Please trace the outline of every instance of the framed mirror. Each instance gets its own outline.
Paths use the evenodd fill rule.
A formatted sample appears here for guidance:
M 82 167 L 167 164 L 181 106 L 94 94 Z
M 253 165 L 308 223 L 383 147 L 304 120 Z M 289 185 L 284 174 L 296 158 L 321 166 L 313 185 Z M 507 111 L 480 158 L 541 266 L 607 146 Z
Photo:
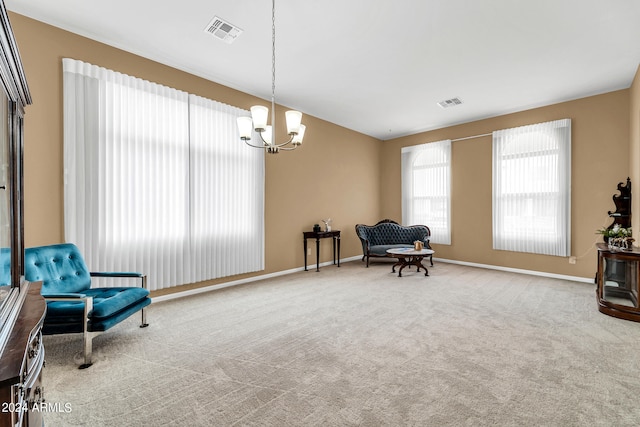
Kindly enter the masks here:
M 0 0 L 0 356 L 3 351 L 25 297 L 22 291 L 24 281 L 23 272 L 24 233 L 23 226 L 23 129 L 25 106 L 31 104 L 31 99 L 17 47 L 8 18 L 4 2 Z
M 9 299 L 13 287 L 11 271 L 12 219 L 11 186 L 10 182 L 11 172 L 11 162 L 10 157 L 11 153 L 9 128 L 11 119 L 9 115 L 9 101 L 6 93 L 2 92 L 2 96 L 0 100 L 0 261 L 0 323 L 6 319 L 8 304 L 5 304 Z

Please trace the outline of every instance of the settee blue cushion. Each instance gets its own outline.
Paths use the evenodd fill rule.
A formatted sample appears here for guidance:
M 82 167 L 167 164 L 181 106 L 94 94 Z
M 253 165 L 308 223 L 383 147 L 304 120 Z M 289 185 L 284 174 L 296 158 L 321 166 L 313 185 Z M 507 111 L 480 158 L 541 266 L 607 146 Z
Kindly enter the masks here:
M 370 255 L 383 256 L 387 256 L 387 249 L 402 248 L 412 247 L 415 245 L 411 244 L 391 244 L 387 245 L 374 245 L 370 246 L 369 251 Z

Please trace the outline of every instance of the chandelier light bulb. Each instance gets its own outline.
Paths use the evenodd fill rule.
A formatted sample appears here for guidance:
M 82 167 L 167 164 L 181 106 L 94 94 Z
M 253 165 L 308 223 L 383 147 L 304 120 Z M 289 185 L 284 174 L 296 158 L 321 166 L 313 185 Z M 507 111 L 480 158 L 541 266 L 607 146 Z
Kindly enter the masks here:
M 258 105 L 250 108 L 253 122 L 253 126 L 256 131 L 259 132 L 266 129 L 269 111 L 270 110 L 266 107 Z
M 250 141 L 253 127 L 253 120 L 249 117 L 238 117 L 237 120 L 238 127 L 241 139 Z
M 298 146 L 302 144 L 302 142 L 306 128 L 306 126 L 302 124 L 301 124 L 298 131 L 297 135 L 295 135 L 292 141 L 292 145 Z
M 287 126 L 287 134 L 291 135 L 293 134 L 297 134 L 301 125 L 302 113 L 294 110 L 290 110 L 285 113 L 286 122 Z

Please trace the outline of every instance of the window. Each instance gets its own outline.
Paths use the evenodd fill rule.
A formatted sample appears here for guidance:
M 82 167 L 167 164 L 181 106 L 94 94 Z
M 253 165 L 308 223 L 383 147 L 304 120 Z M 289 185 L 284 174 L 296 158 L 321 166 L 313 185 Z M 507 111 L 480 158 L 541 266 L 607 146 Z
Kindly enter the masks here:
M 432 232 L 431 243 L 451 244 L 451 199 L 450 195 L 451 183 L 451 140 L 441 141 L 403 148 L 401 154 L 402 186 L 402 222 L 406 225 L 422 224 L 428 226 Z
M 190 164 L 191 186 L 191 246 L 198 255 L 191 258 L 195 281 L 207 280 L 213 277 L 220 277 L 264 269 L 264 151 L 247 147 L 239 138 L 236 122 L 240 109 L 190 94 L 190 131 L 191 149 Z
M 65 239 L 78 245 L 83 252 L 90 268 L 95 271 L 140 271 L 146 273 L 151 290 L 264 269 L 264 155 L 263 150 L 244 149 L 237 134 L 236 118 L 246 111 L 79 61 L 63 59 L 64 95 Z
M 556 121 L 497 131 L 493 133 L 493 249 L 561 256 L 570 256 L 570 248 L 571 124 L 570 118 Z

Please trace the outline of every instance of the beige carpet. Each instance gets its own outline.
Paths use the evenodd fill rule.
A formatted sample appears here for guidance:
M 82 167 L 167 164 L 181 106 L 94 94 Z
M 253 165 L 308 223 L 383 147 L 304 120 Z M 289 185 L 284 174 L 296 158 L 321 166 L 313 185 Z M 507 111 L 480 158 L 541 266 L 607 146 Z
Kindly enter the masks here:
M 608 317 L 596 311 L 595 285 L 437 263 L 428 277 L 405 270 L 402 279 L 391 273 L 388 263 L 374 263 L 368 269 L 358 261 L 263 281 L 155 304 L 149 307 L 150 328 L 139 330 L 137 316 L 94 340 L 94 367 L 78 371 L 81 342 L 80 336 L 46 337 L 45 395 L 50 403 L 68 404 L 70 412 L 45 413 L 47 426 L 405 426 L 640 426 L 640 324 Z

